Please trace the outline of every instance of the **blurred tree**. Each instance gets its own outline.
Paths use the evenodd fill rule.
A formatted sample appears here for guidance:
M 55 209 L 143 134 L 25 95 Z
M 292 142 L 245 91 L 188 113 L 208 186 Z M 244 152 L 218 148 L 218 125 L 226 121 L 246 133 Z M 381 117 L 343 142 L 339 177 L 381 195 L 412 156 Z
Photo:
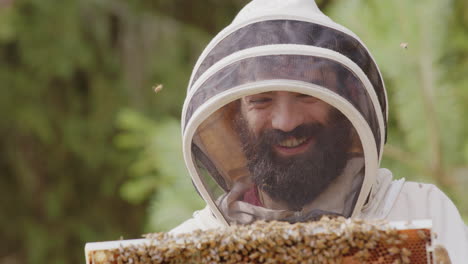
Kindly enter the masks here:
M 468 101 L 468 76 L 466 73 L 468 69 L 468 2 L 463 0 L 454 0 L 450 2 L 450 14 L 447 19 L 445 34 L 443 36 L 443 46 L 440 61 L 443 73 L 443 77 L 441 81 L 454 87 L 453 95 L 456 99 L 457 105 L 460 109 L 460 113 L 446 113 L 453 115 L 455 120 L 461 127 L 461 138 L 453 139 L 453 143 L 459 147 L 451 156 L 454 156 L 451 171 L 453 175 L 455 183 L 455 189 L 459 197 L 458 205 L 459 204 L 466 221 L 468 221 L 468 201 L 465 194 L 468 183 L 468 122 L 465 121 L 464 117 L 468 112 L 468 104 L 465 103 Z
M 83 246 L 85 241 L 113 239 L 121 235 L 134 236 L 141 234 L 145 204 L 134 206 L 119 198 L 116 191 L 124 179 L 129 158 L 116 150 L 111 143 L 116 130 L 113 124 L 116 110 L 128 101 L 120 73 L 120 62 L 113 32 L 113 14 L 110 10 L 98 5 L 86 6 L 84 2 L 31 1 L 13 1 L 9 6 L 1 7 L 0 59 L 1 63 L 0 76 L 2 91 L 0 98 L 0 109 L 3 113 L 0 128 L 1 143 L 0 162 L 2 173 L 0 180 L 1 233 L 0 262 L 25 263 L 83 263 Z

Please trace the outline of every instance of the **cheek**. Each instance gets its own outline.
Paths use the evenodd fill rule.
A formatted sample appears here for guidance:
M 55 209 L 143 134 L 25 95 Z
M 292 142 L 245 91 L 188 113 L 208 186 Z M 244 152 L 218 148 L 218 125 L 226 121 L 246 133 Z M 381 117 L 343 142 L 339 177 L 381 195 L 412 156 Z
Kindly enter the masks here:
M 253 111 L 248 111 L 244 113 L 244 117 L 250 129 L 254 134 L 258 136 L 261 131 L 268 126 L 269 118 L 268 112 L 267 114 L 266 111 L 262 111 L 252 110 Z
M 301 110 L 303 114 L 304 112 L 306 122 L 318 122 L 324 124 L 328 122 L 328 120 L 331 108 L 329 105 L 323 102 L 318 102 L 318 103 L 307 105 Z

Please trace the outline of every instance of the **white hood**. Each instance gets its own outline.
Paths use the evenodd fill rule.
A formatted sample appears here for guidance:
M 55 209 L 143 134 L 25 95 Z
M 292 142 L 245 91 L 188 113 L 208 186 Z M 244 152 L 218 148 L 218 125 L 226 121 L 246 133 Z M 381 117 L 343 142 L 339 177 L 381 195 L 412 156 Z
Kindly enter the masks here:
M 234 199 L 233 192 L 241 178 L 247 174 L 247 161 L 237 134 L 233 128 L 232 105 L 242 98 L 260 93 L 287 91 L 312 96 L 342 114 L 357 136 L 359 153 L 363 163 L 358 167 L 355 158 L 342 170 L 362 174 L 362 180 L 355 181 L 351 178 L 338 177 L 349 185 L 359 184 L 350 216 L 354 216 L 362 207 L 375 180 L 386 136 L 387 102 L 384 84 L 377 66 L 364 44 L 350 31 L 335 23 L 321 12 L 313 0 L 254 0 L 242 9 L 231 24 L 218 34 L 209 44 L 196 63 L 190 81 L 182 115 L 184 157 L 194 184 L 217 218 L 226 223 L 232 222 L 223 210 L 222 200 Z M 246 203 L 242 203 L 235 208 L 245 208 Z M 253 209 L 247 203 L 247 212 Z M 278 215 L 274 212 L 269 215 Z

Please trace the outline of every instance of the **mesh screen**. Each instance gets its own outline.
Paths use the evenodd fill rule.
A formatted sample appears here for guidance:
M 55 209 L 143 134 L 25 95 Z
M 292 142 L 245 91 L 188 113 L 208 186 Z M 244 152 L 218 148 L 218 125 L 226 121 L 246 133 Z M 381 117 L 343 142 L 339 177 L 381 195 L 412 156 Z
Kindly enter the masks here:
M 340 64 L 328 59 L 309 56 L 293 55 L 270 55 L 265 56 L 250 58 L 234 63 L 222 69 L 211 77 L 195 92 L 190 101 L 186 112 L 186 116 L 184 121 L 186 126 L 192 116 L 195 110 L 213 96 L 240 85 L 260 81 L 278 79 L 285 79 L 305 82 L 319 85 L 332 91 L 338 94 L 350 102 L 362 115 L 368 123 L 373 133 L 378 150 L 380 152 L 380 130 L 374 107 L 368 93 L 358 78 L 348 69 Z
M 237 30 L 226 37 L 213 48 L 204 59 L 194 76 L 192 84 L 211 66 L 223 58 L 238 51 L 245 49 L 263 45 L 282 44 L 297 44 L 314 46 L 329 49 L 340 53 L 352 60 L 360 67 L 367 76 L 372 84 L 378 97 L 384 116 L 387 111 L 384 88 L 378 69 L 367 50 L 353 37 L 342 32 L 325 26 L 303 21 L 285 20 L 273 20 L 254 23 Z M 386 119 L 384 121 L 386 128 Z

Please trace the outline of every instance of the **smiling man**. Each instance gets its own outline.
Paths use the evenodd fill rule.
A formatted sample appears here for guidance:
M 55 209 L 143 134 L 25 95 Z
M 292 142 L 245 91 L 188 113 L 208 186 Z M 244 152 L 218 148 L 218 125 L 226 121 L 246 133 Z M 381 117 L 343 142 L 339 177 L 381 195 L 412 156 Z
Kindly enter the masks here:
M 446 246 L 454 264 L 468 260 L 468 233 L 457 209 L 446 195 L 433 185 L 394 180 L 390 170 L 379 168 L 387 135 L 387 99 L 382 77 L 374 60 L 364 44 L 350 31 L 323 15 L 312 0 L 254 0 L 241 11 L 232 23 L 215 37 L 203 52 L 195 66 L 189 85 L 182 116 L 184 157 L 195 186 L 207 204 L 206 208 L 195 213 L 193 217 L 174 229 L 172 233 L 188 232 L 198 228 L 203 230 L 235 224 L 250 224 L 257 220 L 298 222 L 315 220 L 323 215 L 339 215 L 349 218 L 403 220 L 431 219 L 438 238 L 436 242 Z
M 351 125 L 341 113 L 324 102 L 314 97 L 303 94 L 283 91 L 274 91 L 247 96 L 241 99 L 240 110 L 235 123 L 236 130 L 240 137 L 254 187 L 246 193 L 244 200 L 252 204 L 278 209 L 293 209 L 299 212 L 306 205 L 311 202 L 334 180 L 342 173 L 350 155 L 351 145 Z

